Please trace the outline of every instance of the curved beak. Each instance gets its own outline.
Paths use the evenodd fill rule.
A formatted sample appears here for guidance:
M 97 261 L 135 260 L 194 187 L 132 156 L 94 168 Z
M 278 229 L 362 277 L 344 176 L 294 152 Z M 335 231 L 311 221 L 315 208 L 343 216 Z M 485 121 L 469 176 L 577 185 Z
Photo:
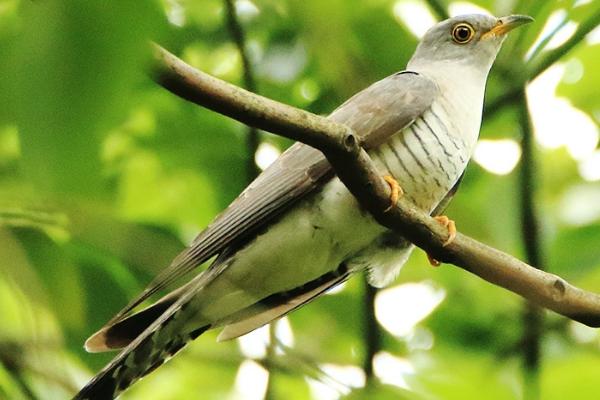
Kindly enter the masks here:
M 482 35 L 481 39 L 491 38 L 505 35 L 512 30 L 520 26 L 535 21 L 532 17 L 524 15 L 511 15 L 505 17 L 499 18 L 497 24 L 490 30 Z

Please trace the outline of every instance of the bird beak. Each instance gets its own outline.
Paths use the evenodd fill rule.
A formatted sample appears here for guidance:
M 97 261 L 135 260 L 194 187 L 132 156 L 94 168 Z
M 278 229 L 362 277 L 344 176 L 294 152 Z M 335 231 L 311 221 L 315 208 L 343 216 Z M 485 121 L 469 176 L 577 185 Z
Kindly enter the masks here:
M 490 30 L 482 35 L 480 39 L 489 39 L 500 36 L 506 35 L 510 31 L 520 26 L 535 21 L 532 17 L 524 15 L 513 15 L 499 18 L 497 24 Z

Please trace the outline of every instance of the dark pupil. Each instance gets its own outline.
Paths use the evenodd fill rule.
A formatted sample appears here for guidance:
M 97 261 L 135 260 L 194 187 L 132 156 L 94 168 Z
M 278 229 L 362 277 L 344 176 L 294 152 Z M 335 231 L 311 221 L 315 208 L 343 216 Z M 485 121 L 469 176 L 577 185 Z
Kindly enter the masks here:
M 459 40 L 465 40 L 469 38 L 470 32 L 468 28 L 464 27 L 459 27 L 457 30 L 456 35 Z

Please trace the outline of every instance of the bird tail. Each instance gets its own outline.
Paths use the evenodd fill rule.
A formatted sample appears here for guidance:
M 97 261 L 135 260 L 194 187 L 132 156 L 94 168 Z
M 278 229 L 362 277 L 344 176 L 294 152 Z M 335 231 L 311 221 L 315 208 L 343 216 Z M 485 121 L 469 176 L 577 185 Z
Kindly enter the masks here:
M 185 321 L 179 321 L 178 316 L 183 308 L 177 304 L 173 304 L 167 311 L 156 320 L 128 345 L 104 368 L 75 396 L 74 400 L 92 399 L 97 400 L 114 399 L 118 394 L 126 389 L 138 380 L 151 372 L 173 356 L 189 342 L 212 327 L 209 323 L 191 332 L 186 333 L 181 327 Z
M 103 328 L 86 341 L 86 350 L 91 351 L 105 351 L 125 346 L 119 354 L 95 376 L 75 395 L 74 400 L 106 400 L 114 398 L 138 380 L 151 372 L 173 356 L 189 342 L 212 327 L 210 323 L 198 324 L 199 328 L 192 331 L 186 328 L 186 324 L 196 313 L 185 312 L 195 294 L 207 284 L 206 274 L 201 274 L 181 291 L 173 295 L 166 296 L 154 305 L 136 314 Z
M 245 334 L 309 302 L 330 288 L 346 280 L 351 272 L 343 262 L 338 268 L 294 289 L 272 294 L 255 303 L 248 304 L 243 295 L 239 302 L 233 302 L 228 310 L 223 310 L 223 315 L 208 319 L 204 317 L 199 321 L 203 302 L 215 297 L 204 291 L 208 283 L 219 275 L 220 268 L 214 268 L 198 276 L 183 288 L 165 297 L 152 306 L 127 318 L 115 322 L 102 329 L 86 341 L 86 348 L 91 351 L 104 351 L 126 345 L 124 349 L 75 396 L 75 400 L 91 399 L 98 400 L 112 399 L 135 382 L 161 365 L 186 345 L 208 329 L 219 327 L 224 327 L 218 340 L 229 340 Z
M 179 335 L 165 334 L 173 324 L 170 319 L 154 330 L 149 331 L 135 340 L 128 346 L 87 384 L 74 398 L 74 400 L 111 400 L 138 380 L 156 369 L 174 355 L 189 342 L 210 328 L 209 324 L 186 335 Z

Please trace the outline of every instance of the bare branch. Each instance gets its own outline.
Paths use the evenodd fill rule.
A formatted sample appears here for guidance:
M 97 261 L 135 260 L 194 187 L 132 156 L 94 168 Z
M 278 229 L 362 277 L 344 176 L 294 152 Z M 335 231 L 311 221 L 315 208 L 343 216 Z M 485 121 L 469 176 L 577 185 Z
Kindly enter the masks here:
M 446 247 L 442 246 L 448 235 L 446 229 L 428 215 L 402 198 L 392 210 L 385 212 L 389 202 L 389 187 L 380 176 L 368 155 L 349 128 L 330 120 L 251 93 L 196 70 L 165 50 L 157 46 L 154 80 L 168 90 L 179 96 L 242 122 L 294 140 L 298 140 L 317 148 L 325 154 L 339 177 L 363 206 L 368 210 L 379 223 L 397 232 L 439 260 L 453 264 L 480 277 L 488 282 L 505 288 L 539 305 L 587 325 L 600 327 L 600 296 L 573 286 L 558 276 L 538 270 L 505 253 L 485 245 L 459 233 L 454 241 Z

